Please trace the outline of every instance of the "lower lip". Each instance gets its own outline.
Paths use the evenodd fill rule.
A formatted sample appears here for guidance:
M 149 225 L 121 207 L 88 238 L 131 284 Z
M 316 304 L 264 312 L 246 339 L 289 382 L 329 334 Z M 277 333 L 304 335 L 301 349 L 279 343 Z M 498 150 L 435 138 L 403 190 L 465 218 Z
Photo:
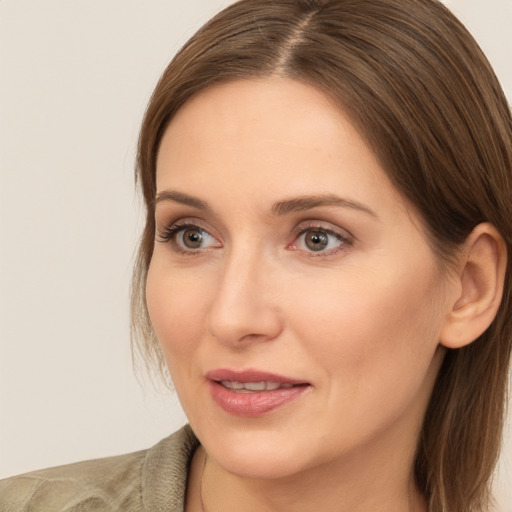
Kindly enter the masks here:
M 239 416 L 251 417 L 260 416 L 270 412 L 300 397 L 310 386 L 306 385 L 295 386 L 290 388 L 279 388 L 275 390 L 243 393 L 233 391 L 227 388 L 215 381 L 210 381 L 210 391 L 213 399 L 225 412 Z

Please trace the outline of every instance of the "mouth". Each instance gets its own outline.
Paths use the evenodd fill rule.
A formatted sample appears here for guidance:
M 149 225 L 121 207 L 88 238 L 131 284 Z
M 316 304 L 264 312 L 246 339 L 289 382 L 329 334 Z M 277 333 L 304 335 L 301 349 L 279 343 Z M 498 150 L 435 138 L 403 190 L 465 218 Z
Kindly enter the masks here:
M 303 381 L 265 372 L 253 370 L 236 371 L 224 369 L 207 372 L 206 376 L 209 382 L 211 396 L 214 402 L 229 414 L 248 417 L 261 416 L 294 401 L 303 395 L 306 390 L 312 387 L 309 382 Z
M 226 381 L 216 381 L 217 383 L 234 392 L 243 393 L 249 393 L 269 391 L 273 391 L 279 389 L 289 389 L 295 386 L 307 385 L 305 384 L 299 384 L 271 382 L 248 382 Z

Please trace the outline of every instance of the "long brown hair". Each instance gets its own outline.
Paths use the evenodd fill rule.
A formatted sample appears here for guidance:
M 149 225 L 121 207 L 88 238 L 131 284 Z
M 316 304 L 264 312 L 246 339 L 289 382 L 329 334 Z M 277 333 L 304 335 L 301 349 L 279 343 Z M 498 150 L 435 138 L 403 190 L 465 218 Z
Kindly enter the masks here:
M 132 322 L 135 347 L 163 373 L 165 364 L 149 320 L 145 300 L 145 282 L 154 242 L 155 163 L 161 137 L 175 112 L 198 91 L 221 81 L 276 75 L 285 76 L 311 84 L 336 101 L 370 144 L 396 188 L 414 205 L 425 223 L 431 245 L 441 263 L 448 263 L 456 247 L 463 242 L 476 225 L 486 220 L 498 228 L 507 245 L 509 258 L 503 300 L 493 325 L 477 340 L 465 348 L 447 351 L 424 421 L 415 459 L 416 483 L 428 501 L 430 512 L 468 512 L 488 509 L 489 481 L 499 453 L 512 342 L 512 121 L 509 106 L 488 61 L 464 26 L 438 0 L 242 0 L 222 11 L 192 37 L 167 68 L 154 91 L 143 122 L 138 149 L 137 172 L 148 212 L 134 273 L 132 301 Z

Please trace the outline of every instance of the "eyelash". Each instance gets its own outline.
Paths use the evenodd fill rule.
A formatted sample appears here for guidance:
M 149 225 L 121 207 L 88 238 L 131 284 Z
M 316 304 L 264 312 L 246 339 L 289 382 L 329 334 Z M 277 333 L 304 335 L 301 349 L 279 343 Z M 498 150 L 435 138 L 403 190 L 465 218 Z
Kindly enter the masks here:
M 334 255 L 343 250 L 353 245 L 354 239 L 352 235 L 348 234 L 344 235 L 331 229 L 321 226 L 317 223 L 310 222 L 310 224 L 302 225 L 295 231 L 293 242 L 287 246 L 292 250 L 303 252 L 306 257 L 325 257 Z M 194 249 L 190 248 L 186 249 L 179 245 L 176 239 L 179 234 L 187 230 L 194 230 L 204 233 L 215 240 L 215 238 L 206 230 L 197 224 L 186 221 L 182 222 L 179 221 L 169 226 L 164 228 L 163 232 L 157 233 L 157 242 L 166 243 L 171 245 L 173 251 L 189 256 L 193 256 L 203 253 L 212 249 L 211 247 Z M 310 232 L 319 233 L 336 239 L 340 243 L 334 249 L 315 251 L 311 250 L 303 250 L 295 248 L 300 237 Z
M 183 222 L 178 221 L 178 222 L 164 228 L 163 232 L 157 233 L 157 241 L 164 243 L 171 244 L 172 250 L 178 253 L 190 256 L 196 255 L 210 248 L 200 248 L 195 250 L 190 248 L 186 249 L 180 246 L 176 239 L 178 234 L 187 230 L 193 230 L 205 233 L 210 237 L 214 239 L 214 237 L 208 233 L 208 231 L 198 225 L 187 221 Z
M 291 245 L 296 245 L 298 240 L 304 235 L 311 232 L 326 235 L 334 238 L 340 243 L 336 247 L 331 249 L 318 251 L 316 252 L 312 250 L 303 250 L 305 256 L 313 258 L 318 257 L 326 257 L 335 255 L 339 252 L 345 250 L 354 244 L 354 237 L 349 234 L 343 234 L 337 231 L 322 226 L 317 223 L 311 222 L 312 223 L 301 224 L 294 237 L 294 241 Z M 292 250 L 301 250 L 295 248 Z

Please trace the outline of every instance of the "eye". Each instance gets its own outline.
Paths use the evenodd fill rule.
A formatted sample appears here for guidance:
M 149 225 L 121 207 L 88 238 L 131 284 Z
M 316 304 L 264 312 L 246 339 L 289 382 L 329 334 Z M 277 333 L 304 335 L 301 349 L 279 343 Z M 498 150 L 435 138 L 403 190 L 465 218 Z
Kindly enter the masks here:
M 215 247 L 221 247 L 221 244 L 211 235 L 205 230 L 199 226 L 192 224 L 175 224 L 166 228 L 162 233 L 158 233 L 158 241 L 170 244 L 172 248 L 178 252 L 194 253 L 204 249 Z
M 318 253 L 318 255 L 324 255 L 336 253 L 339 250 L 346 246 L 351 245 L 351 239 L 347 236 L 338 233 L 333 230 L 318 226 L 313 226 L 302 230 L 299 234 L 290 248 L 293 250 L 297 250 L 304 251 L 308 253 Z
M 315 231 L 310 231 L 302 235 L 305 246 L 309 249 L 313 251 L 320 251 L 326 249 L 329 245 L 330 239 L 329 235 L 323 232 Z
M 183 229 L 177 233 L 176 238 L 177 243 L 189 249 L 196 249 L 201 248 L 204 244 L 208 245 L 209 240 L 210 236 L 204 231 L 200 229 L 196 228 L 186 228 L 188 229 Z

